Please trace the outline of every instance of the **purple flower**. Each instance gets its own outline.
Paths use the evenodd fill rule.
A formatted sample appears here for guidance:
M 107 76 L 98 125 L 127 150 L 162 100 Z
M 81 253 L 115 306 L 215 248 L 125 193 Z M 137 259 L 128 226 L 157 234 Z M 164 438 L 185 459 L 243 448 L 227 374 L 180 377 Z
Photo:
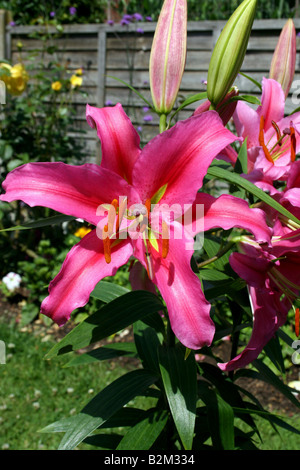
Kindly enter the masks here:
M 144 112 L 148 112 L 149 111 L 149 107 L 145 106 L 144 105 L 143 110 Z
M 136 31 L 137 33 L 142 34 L 144 33 L 144 30 L 141 28 L 137 28 Z
M 142 126 L 138 126 L 137 129 L 137 130 L 140 134 L 142 131 Z
M 128 14 L 124 14 L 122 18 L 122 19 L 130 22 L 131 20 L 132 22 L 133 17 L 132 15 Z
M 55 12 L 53 11 L 50 12 L 50 17 L 54 18 L 53 17 L 55 16 Z
M 148 16 L 144 19 L 146 19 L 146 21 L 152 22 L 153 21 L 151 16 Z
M 106 106 L 111 106 L 113 104 L 111 100 L 106 100 L 105 105 Z
M 142 15 L 139 13 L 135 13 L 132 15 L 133 19 L 135 19 L 137 21 L 142 21 L 143 19 Z
M 71 7 L 69 8 L 69 12 L 71 15 L 75 15 L 77 11 L 76 7 Z
M 16 23 L 13 21 L 12 21 L 8 24 L 11 24 L 9 25 L 13 27 L 16 26 Z
M 145 115 L 143 119 L 144 119 L 145 122 L 151 122 L 153 119 L 152 115 Z
M 123 17 L 120 22 L 121 25 L 129 25 L 130 23 L 131 22 L 125 19 Z
M 113 24 L 114 26 L 114 21 L 112 20 L 108 20 L 107 23 L 108 24 L 112 26 Z

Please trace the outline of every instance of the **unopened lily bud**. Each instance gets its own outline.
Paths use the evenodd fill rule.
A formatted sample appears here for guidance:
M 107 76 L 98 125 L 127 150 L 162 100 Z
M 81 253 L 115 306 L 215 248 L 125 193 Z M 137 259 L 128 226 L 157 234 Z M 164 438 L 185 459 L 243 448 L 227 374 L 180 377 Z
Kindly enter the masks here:
M 280 83 L 285 94 L 285 98 L 288 95 L 293 79 L 295 71 L 296 55 L 296 30 L 292 19 L 288 19 L 282 30 L 276 47 L 273 56 L 270 68 L 269 78 L 273 79 Z
M 229 91 L 226 95 L 224 99 L 217 105 L 215 109 L 219 114 L 223 122 L 224 126 L 228 123 L 234 112 L 237 104 L 237 101 L 232 100 L 233 97 L 238 96 L 239 92 L 238 88 L 234 86 Z M 210 109 L 211 101 L 207 100 L 195 109 L 193 115 L 198 115 Z
M 155 33 L 151 50 L 149 69 L 150 79 L 150 86 L 153 103 L 156 111 L 162 114 L 168 114 L 172 109 L 178 93 L 181 82 L 186 60 L 187 24 L 187 0 L 165 0 L 159 17 Z
M 207 79 L 207 92 L 208 98 L 214 107 L 221 102 L 232 85 L 236 77 L 239 72 L 244 59 L 255 15 L 257 0 L 244 0 L 235 11 L 229 19 L 221 33 L 212 54 L 209 67 Z

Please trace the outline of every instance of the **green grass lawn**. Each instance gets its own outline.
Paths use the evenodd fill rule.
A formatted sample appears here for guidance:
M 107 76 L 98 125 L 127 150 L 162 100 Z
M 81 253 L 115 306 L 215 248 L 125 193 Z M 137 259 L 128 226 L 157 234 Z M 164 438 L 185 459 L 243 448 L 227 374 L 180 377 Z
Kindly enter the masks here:
M 45 341 L 39 336 L 35 336 L 31 333 L 21 332 L 15 327 L 0 323 L 0 339 L 6 343 L 6 364 L 0 365 L 1 386 L 0 397 L 0 449 L 21 450 L 56 449 L 63 435 L 59 434 L 40 433 L 39 430 L 51 423 L 78 412 L 104 387 L 126 371 L 115 362 L 99 362 L 88 366 L 67 368 L 63 367 L 67 360 L 67 356 L 58 357 L 50 361 L 45 360 L 44 357 L 54 343 L 49 340 Z
M 1 386 L 0 397 L 0 449 L 19 450 L 56 450 L 63 434 L 40 433 L 40 430 L 53 422 L 69 416 L 80 411 L 84 405 L 104 387 L 126 371 L 119 361 L 109 361 L 93 363 L 88 366 L 64 368 L 68 356 L 61 356 L 47 362 L 44 357 L 53 344 L 52 338 L 38 336 L 28 332 L 21 332 L 16 325 L 12 326 L 5 323 L 0 323 L 0 339 L 6 343 L 6 364 L 0 365 Z M 263 442 L 255 438 L 257 448 L 268 450 L 298 450 L 300 446 L 300 436 L 281 429 L 278 435 L 269 424 L 260 418 L 257 422 Z M 300 430 L 300 416 L 287 417 L 287 422 Z M 138 407 L 148 407 L 149 403 L 144 403 L 140 397 Z M 92 449 L 86 444 L 80 444 L 79 449 Z

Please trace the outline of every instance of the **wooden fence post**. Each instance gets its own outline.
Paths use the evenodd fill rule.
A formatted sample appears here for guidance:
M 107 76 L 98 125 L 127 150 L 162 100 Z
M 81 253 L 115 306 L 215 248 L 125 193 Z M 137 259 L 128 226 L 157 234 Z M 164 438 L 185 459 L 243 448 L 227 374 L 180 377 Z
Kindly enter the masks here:
M 4 10 L 0 10 L 0 61 L 3 59 L 5 59 L 6 53 L 6 11 Z

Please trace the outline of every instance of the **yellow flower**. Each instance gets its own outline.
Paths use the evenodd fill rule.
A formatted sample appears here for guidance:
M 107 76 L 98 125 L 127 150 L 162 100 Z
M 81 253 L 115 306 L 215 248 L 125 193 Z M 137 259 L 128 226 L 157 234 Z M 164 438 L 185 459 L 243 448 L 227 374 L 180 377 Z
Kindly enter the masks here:
M 84 69 L 80 68 L 76 70 L 75 69 L 75 73 L 77 76 L 81 76 L 83 74 L 83 70 Z
M 72 77 L 70 79 L 71 84 L 72 88 L 79 87 L 82 85 L 82 81 L 83 81 L 82 77 L 78 77 L 77 75 L 72 75 Z
M 86 227 L 81 227 L 73 234 L 76 236 L 80 238 L 82 238 L 88 233 L 92 230 L 91 229 Z
M 19 95 L 25 90 L 29 77 L 23 65 L 19 63 L 13 66 L 8 65 L 10 64 L 1 63 L 0 66 L 6 73 L 3 75 L 1 75 L 1 79 L 5 82 L 8 92 L 14 95 Z
M 55 91 L 60 91 L 61 87 L 62 89 L 62 83 L 60 81 L 56 81 L 51 84 L 51 88 Z

